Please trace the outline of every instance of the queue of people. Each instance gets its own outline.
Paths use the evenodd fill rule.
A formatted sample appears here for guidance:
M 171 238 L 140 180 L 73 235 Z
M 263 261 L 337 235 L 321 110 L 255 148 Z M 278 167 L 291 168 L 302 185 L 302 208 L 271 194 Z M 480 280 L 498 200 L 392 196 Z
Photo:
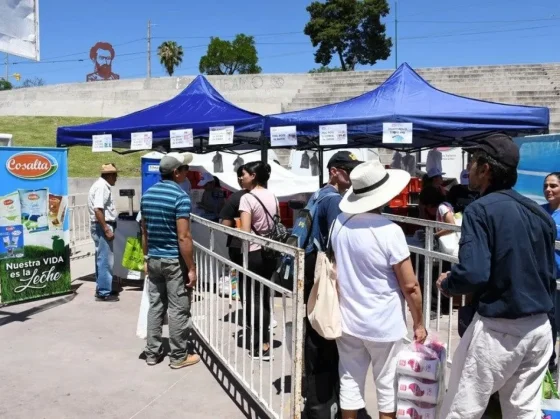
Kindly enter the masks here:
M 543 189 L 547 204 L 540 207 L 514 191 L 520 150 L 508 136 L 498 134 L 481 140 L 470 152 L 468 188 L 481 196 L 463 204 L 459 262 L 437 280 L 437 288 L 446 296 L 469 295 L 471 312 L 468 327 L 455 353 L 450 379 L 440 418 L 479 418 L 492 395 L 498 392 L 504 418 L 534 418 L 540 405 L 540 386 L 547 368 L 556 369 L 554 349 L 560 311 L 556 311 L 556 281 L 560 275 L 560 252 L 553 248 L 560 231 L 560 172 L 547 175 Z M 312 288 L 317 253 L 331 247 L 335 256 L 343 334 L 335 342 L 322 338 L 307 322 L 304 340 L 305 368 L 303 390 L 306 401 L 303 414 L 307 418 L 330 418 L 340 410 L 342 419 L 354 419 L 365 406 L 365 379 L 370 365 L 373 371 L 380 419 L 396 417 L 395 358 L 407 333 L 405 301 L 411 313 L 415 341 L 422 343 L 427 337 L 422 316 L 422 295 L 402 228 L 383 217 L 381 210 L 409 183 L 410 175 L 402 170 L 387 170 L 378 162 L 361 162 L 351 152 L 339 151 L 328 161 L 329 182 L 310 198 L 316 209 L 311 225 L 309 245 L 305 248 L 305 304 Z M 190 349 L 189 338 L 192 297 L 197 278 L 190 227 L 191 200 L 179 185 L 185 181 L 192 154 L 168 153 L 160 162 L 161 181 L 145 192 L 141 202 L 142 239 L 149 282 L 148 338 L 145 352 L 147 365 L 155 365 L 163 361 L 162 329 L 165 312 L 169 312 L 170 346 L 170 368 L 177 369 L 196 364 L 201 358 Z M 206 187 L 202 200 L 207 213 L 226 226 L 267 237 L 279 213 L 278 198 L 266 187 L 272 170 L 265 162 L 252 162 L 241 165 L 236 172 L 241 189 L 226 200 L 216 193 L 220 182 L 206 175 L 199 185 Z M 108 264 L 114 230 L 114 203 L 109 189 L 118 179 L 115 165 L 103 165 L 101 177 L 91 190 L 88 203 L 96 249 L 97 301 L 117 301 L 108 281 L 111 268 Z M 272 313 L 268 288 L 241 275 L 238 282 L 247 329 L 241 331 L 245 339 L 250 337 L 250 357 L 270 361 Z M 443 173 L 439 170 L 428 173 L 420 198 L 425 218 L 449 224 L 457 224 L 453 200 L 442 187 Z M 276 266 L 258 244 L 249 243 L 248 270 L 266 279 L 271 278 Z M 241 240 L 229 236 L 227 244 L 232 262 L 243 265 Z M 450 234 L 451 230 L 437 229 L 436 239 Z

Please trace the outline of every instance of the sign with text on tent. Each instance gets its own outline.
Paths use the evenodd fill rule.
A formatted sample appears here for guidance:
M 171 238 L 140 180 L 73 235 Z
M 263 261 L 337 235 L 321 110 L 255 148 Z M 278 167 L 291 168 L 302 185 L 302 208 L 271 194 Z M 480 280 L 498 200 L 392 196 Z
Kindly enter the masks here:
M 92 135 L 92 152 L 108 152 L 112 151 L 112 134 L 105 134 L 101 135 Z
M 0 149 L 0 176 L 8 181 L 0 182 L 0 293 L 2 303 L 16 302 L 69 292 L 71 288 L 68 205 L 68 184 L 67 161 L 68 150 L 60 148 L 31 148 L 11 147 Z
M 193 129 L 185 129 L 181 130 L 170 130 L 170 148 L 189 148 L 193 147 Z
M 282 127 L 270 127 L 270 136 L 271 146 L 297 146 L 297 130 L 296 126 L 286 126 Z
M 224 127 L 211 127 L 209 133 L 209 145 L 220 145 L 233 144 L 234 136 L 234 126 L 226 126 Z
M 383 130 L 382 143 L 387 144 L 413 144 L 413 123 L 383 123 Z
M 131 145 L 130 150 L 148 150 L 152 149 L 152 132 L 137 132 L 131 134 Z
M 319 142 L 321 146 L 341 145 L 345 145 L 348 143 L 347 130 L 347 124 L 338 124 L 336 125 L 323 125 L 319 127 Z

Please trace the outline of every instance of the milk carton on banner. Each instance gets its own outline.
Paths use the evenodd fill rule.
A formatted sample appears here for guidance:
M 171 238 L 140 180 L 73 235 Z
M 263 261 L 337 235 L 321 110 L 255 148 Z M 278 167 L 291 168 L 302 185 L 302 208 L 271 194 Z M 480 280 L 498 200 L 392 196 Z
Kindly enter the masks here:
M 6 226 L 21 225 L 21 207 L 19 195 L 17 191 L 14 191 L 0 198 L 0 226 Z
M 42 189 L 26 190 L 19 189 L 22 219 L 21 217 L 22 223 L 30 233 L 34 233 L 48 230 L 48 188 L 40 188 Z

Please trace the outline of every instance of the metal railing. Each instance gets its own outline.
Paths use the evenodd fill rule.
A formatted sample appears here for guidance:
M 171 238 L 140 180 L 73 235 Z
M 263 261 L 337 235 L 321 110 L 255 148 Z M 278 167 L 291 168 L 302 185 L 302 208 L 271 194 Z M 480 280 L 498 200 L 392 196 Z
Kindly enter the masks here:
M 68 195 L 68 205 L 69 231 L 71 255 L 71 259 L 89 256 L 89 252 L 80 252 L 79 249 L 85 246 L 93 245 L 93 241 L 91 237 L 90 228 L 91 225 L 89 215 L 87 203 L 87 194 L 83 193 L 83 194 Z
M 303 302 L 304 276 L 304 253 L 302 249 L 298 249 L 261 237 L 223 226 L 192 215 L 191 221 L 207 227 L 210 233 L 210 243 L 208 249 L 195 241 L 195 258 L 199 280 L 196 286 L 192 313 L 194 326 L 199 336 L 265 412 L 274 418 L 300 418 L 302 409 L 303 340 L 305 312 Z M 294 289 L 287 289 L 249 270 L 249 243 L 260 245 L 294 258 Z M 242 264 L 238 264 L 215 252 L 215 236 L 218 231 L 243 240 L 242 255 Z M 238 282 L 241 298 L 228 298 L 220 293 L 220 282 L 225 280 L 234 269 L 245 279 Z M 263 328 L 268 328 L 270 335 L 270 360 L 266 363 L 261 355 L 258 360 L 248 356 L 254 347 L 264 348 Z M 264 314 L 268 307 L 270 314 L 268 322 L 264 322 Z M 287 382 L 291 382 L 291 390 L 286 389 Z M 279 331 L 274 330 L 277 322 Z
M 423 309 L 424 325 L 429 331 L 434 332 L 438 338 L 447 344 L 448 352 L 447 360 L 451 365 L 454 350 L 459 341 L 457 312 L 459 307 L 464 306 L 466 302 L 466 296 L 446 298 L 434 285 L 439 275 L 450 270 L 452 265 L 458 263 L 458 258 L 438 251 L 434 247 L 436 229 L 458 232 L 462 231 L 460 226 L 408 217 L 389 214 L 383 214 L 386 218 L 397 223 L 410 225 L 425 229 L 425 236 L 424 247 L 409 245 L 410 252 L 414 255 L 413 259 L 416 274 L 423 285 L 422 295 L 423 299 Z M 560 251 L 560 241 L 556 241 L 555 246 Z M 557 289 L 560 289 L 560 282 L 557 282 Z M 447 299 L 447 306 L 442 305 Z M 435 307 L 432 301 L 435 297 Z

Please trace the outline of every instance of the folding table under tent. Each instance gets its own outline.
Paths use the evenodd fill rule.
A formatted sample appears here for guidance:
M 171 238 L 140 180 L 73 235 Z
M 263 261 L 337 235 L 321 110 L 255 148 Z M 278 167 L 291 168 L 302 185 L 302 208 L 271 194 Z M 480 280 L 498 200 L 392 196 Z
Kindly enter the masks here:
M 466 142 L 474 142 L 481 136 L 491 132 L 504 132 L 512 136 L 547 133 L 549 122 L 549 108 L 495 103 L 460 96 L 439 90 L 432 86 L 414 71 L 408 64 L 404 63 L 382 84 L 375 89 L 362 95 L 342 102 L 305 110 L 266 116 L 264 132 L 268 137 L 271 127 L 296 126 L 298 138 L 298 148 L 317 148 L 319 144 L 319 125 L 347 124 L 348 144 L 340 147 L 374 147 L 398 149 L 408 151 L 441 146 L 458 146 Z M 383 124 L 391 122 L 413 123 L 413 145 L 382 144 Z
M 203 76 L 197 76 L 181 93 L 169 100 L 148 108 L 123 116 L 99 122 L 82 125 L 61 127 L 57 129 L 57 147 L 81 145 L 92 146 L 92 135 L 111 134 L 114 148 L 130 148 L 131 133 L 148 131 L 152 132 L 152 149 L 162 147 L 167 150 L 169 149 L 170 130 L 193 129 L 194 145 L 192 150 L 201 153 L 229 149 L 261 149 L 263 116 L 240 108 L 227 101 Z M 235 126 L 234 144 L 215 146 L 208 145 L 209 127 Z

